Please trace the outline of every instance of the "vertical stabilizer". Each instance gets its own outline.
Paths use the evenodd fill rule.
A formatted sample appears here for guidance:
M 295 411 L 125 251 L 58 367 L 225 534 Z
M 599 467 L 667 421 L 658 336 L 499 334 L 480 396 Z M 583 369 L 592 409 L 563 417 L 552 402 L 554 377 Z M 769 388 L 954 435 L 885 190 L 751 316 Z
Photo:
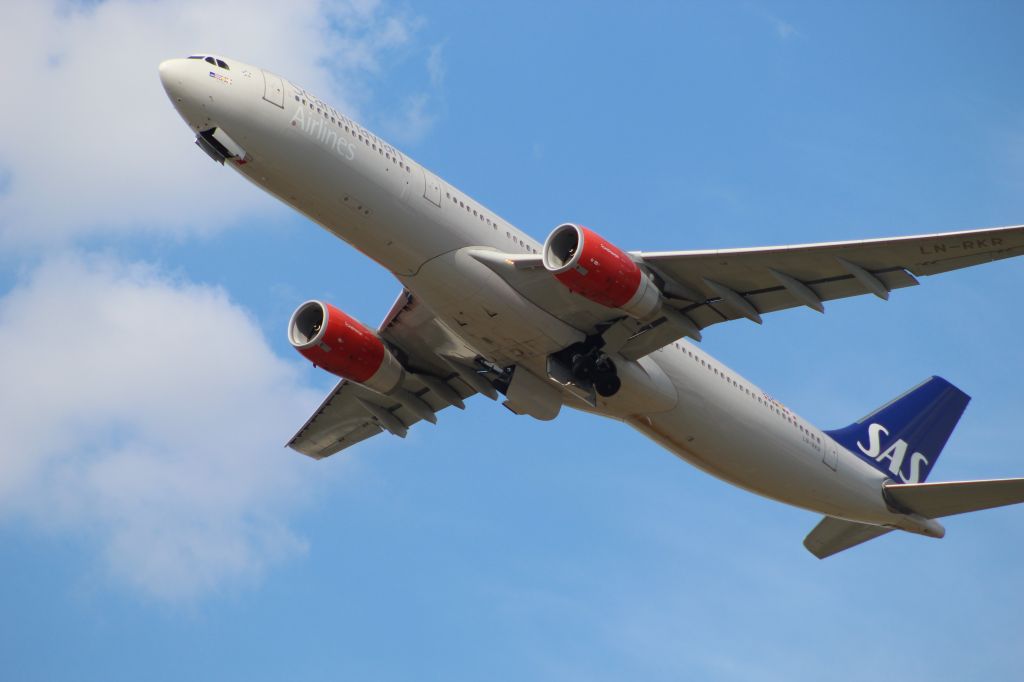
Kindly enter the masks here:
M 968 395 L 944 379 L 934 376 L 919 385 L 849 426 L 826 433 L 842 446 L 870 463 L 897 483 L 917 483 L 924 482 L 970 400 Z

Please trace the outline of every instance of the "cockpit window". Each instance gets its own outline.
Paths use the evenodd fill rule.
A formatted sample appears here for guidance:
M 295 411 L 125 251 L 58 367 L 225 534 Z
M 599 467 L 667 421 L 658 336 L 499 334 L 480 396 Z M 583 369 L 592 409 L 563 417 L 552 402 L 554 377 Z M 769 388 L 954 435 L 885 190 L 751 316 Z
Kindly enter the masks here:
M 230 68 L 224 60 L 210 56 L 202 55 L 192 55 L 187 58 L 190 59 L 200 59 L 212 65 L 217 66 L 225 70 L 230 70 Z

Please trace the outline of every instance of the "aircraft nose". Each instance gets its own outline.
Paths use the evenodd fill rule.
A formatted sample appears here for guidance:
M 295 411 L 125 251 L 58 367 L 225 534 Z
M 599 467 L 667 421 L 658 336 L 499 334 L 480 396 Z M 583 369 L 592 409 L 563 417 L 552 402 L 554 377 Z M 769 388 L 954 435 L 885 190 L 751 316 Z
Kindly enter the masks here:
M 173 106 L 186 123 L 191 127 L 208 126 L 203 102 L 200 96 L 202 92 L 202 78 L 197 78 L 198 74 L 194 63 L 187 59 L 178 58 L 162 61 L 159 66 L 159 74 L 162 85 Z
M 184 59 L 169 59 L 160 63 L 159 67 L 159 71 L 161 82 L 168 96 L 174 99 L 180 100 L 183 85 L 184 85 Z

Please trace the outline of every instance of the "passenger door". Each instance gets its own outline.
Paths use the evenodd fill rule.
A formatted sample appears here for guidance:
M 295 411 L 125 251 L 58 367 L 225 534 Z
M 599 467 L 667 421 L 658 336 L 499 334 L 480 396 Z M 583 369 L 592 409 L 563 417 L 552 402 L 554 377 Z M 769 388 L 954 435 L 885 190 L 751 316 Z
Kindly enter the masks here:
M 424 179 L 425 179 L 424 198 L 440 208 L 441 202 L 441 187 L 439 179 L 429 171 L 423 169 Z
M 837 445 L 831 442 L 823 443 L 823 448 L 824 454 L 823 461 L 828 467 L 834 471 L 837 471 L 838 459 L 838 454 Z
M 280 77 L 264 70 L 263 73 L 265 84 L 265 90 L 263 99 L 283 109 L 284 98 L 283 89 L 283 83 Z

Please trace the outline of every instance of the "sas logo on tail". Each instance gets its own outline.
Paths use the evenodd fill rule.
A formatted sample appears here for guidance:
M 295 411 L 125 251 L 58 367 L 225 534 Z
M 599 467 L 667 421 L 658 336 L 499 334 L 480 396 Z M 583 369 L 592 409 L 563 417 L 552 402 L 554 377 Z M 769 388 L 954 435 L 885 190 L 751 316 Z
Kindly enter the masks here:
M 908 445 L 903 439 L 897 439 L 883 451 L 882 446 L 882 437 L 891 435 L 889 431 L 882 424 L 873 423 L 868 426 L 868 445 L 864 445 L 858 440 L 856 444 L 862 453 L 880 465 L 884 465 L 885 461 L 889 459 L 888 470 L 892 477 L 905 483 L 916 483 L 920 482 L 921 468 L 929 466 L 929 460 L 921 452 L 914 452 L 907 458 Z M 904 463 L 910 471 L 905 474 Z

